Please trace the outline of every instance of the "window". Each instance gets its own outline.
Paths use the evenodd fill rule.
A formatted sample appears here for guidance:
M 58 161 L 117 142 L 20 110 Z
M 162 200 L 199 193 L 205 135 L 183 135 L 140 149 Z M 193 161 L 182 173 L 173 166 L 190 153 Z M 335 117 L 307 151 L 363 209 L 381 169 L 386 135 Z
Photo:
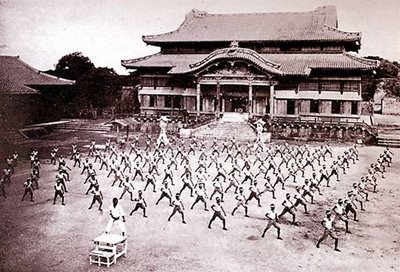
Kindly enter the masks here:
M 154 79 L 151 77 L 142 76 L 141 78 L 141 82 L 143 87 L 153 87 L 154 85 Z
M 319 113 L 319 100 L 310 100 L 310 113 Z
M 358 102 L 354 101 L 352 101 L 351 104 L 351 114 L 353 115 L 357 115 L 358 113 Z
M 176 108 L 181 108 L 181 96 L 174 96 L 173 101 L 173 107 Z
M 341 112 L 341 103 L 342 105 L 341 101 L 335 100 L 336 101 L 332 101 L 332 108 L 331 110 L 332 114 L 340 114 Z
M 323 91 L 337 91 L 341 90 L 341 86 L 340 81 L 335 81 L 331 80 L 333 81 L 320 81 L 320 89 Z
M 345 81 L 343 85 L 343 91 L 357 91 L 358 93 L 360 86 L 360 82 L 358 81 Z
M 287 100 L 287 113 L 288 115 L 292 115 L 295 114 L 295 100 L 294 100 L 290 99 L 292 100 Z
M 141 83 L 143 87 L 154 87 L 154 88 L 158 87 L 162 87 L 169 86 L 169 77 L 165 76 L 146 75 L 142 75 L 144 76 L 141 76 Z
M 172 106 L 172 96 L 168 95 L 167 94 L 164 98 L 164 107 L 169 108 L 173 107 Z
M 317 91 L 318 89 L 318 82 L 316 81 L 310 81 L 308 82 L 304 82 L 300 83 L 299 88 L 300 91 Z
M 149 95 L 149 107 L 155 107 L 156 106 L 155 103 L 155 95 Z

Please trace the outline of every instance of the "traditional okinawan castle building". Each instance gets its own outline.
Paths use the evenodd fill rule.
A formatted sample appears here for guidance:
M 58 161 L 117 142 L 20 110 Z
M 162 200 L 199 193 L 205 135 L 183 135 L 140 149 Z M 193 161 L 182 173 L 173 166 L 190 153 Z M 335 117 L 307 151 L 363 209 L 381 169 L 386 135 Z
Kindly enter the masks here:
M 142 112 L 153 113 L 177 110 L 185 110 L 190 114 L 219 114 L 227 112 L 243 112 L 253 116 L 291 116 L 303 118 L 359 118 L 361 111 L 362 76 L 369 75 L 380 63 L 360 57 L 356 54 L 361 45 L 361 32 L 345 32 L 338 29 L 337 11 L 333 5 L 306 12 L 263 13 L 245 14 L 211 14 L 196 10 L 189 12 L 178 29 L 164 34 L 143 36 L 143 40 L 146 44 L 160 47 L 159 53 L 136 59 L 122 60 L 122 65 L 128 69 L 135 69 L 140 74 L 141 80 L 139 91 Z

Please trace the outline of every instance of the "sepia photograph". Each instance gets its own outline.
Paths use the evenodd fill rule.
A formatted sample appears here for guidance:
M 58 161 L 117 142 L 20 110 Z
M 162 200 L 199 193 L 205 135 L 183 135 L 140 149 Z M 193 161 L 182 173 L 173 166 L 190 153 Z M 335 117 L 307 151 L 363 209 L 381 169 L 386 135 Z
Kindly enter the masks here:
M 0 272 L 108 271 L 179 272 L 298 272 L 345 271 L 394 272 L 400 268 L 400 0 L 32 0 L 0 0 Z

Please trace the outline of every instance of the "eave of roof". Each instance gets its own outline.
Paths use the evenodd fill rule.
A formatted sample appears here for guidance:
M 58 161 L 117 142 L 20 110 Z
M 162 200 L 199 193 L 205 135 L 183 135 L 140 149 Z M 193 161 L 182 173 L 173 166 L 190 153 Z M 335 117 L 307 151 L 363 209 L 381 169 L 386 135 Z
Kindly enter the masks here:
M 73 85 L 75 81 L 56 77 L 42 72 L 32 67 L 26 63 L 21 60 L 18 56 L 0 56 L 0 93 L 7 94 L 35 94 L 40 93 L 34 88 L 37 86 L 58 86 Z
M 375 69 L 379 66 L 379 62 L 373 60 L 365 59 L 357 55 L 344 52 L 346 53 L 302 54 L 257 54 L 267 62 L 276 64 L 275 68 L 282 72 L 283 76 L 306 76 L 310 74 L 311 70 L 316 69 L 347 70 L 353 70 L 366 71 Z M 170 68 L 167 74 L 184 74 L 190 72 L 196 64 L 210 58 L 210 54 L 163 54 L 159 53 L 143 58 L 122 61 L 123 66 L 129 69 L 152 68 L 156 67 L 161 68 Z

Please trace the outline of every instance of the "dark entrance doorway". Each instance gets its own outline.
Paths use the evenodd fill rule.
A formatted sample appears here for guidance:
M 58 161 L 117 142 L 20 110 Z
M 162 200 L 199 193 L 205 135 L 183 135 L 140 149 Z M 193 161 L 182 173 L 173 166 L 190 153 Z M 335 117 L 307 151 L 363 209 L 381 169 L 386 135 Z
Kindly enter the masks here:
M 236 97 L 226 97 L 225 100 L 225 112 L 247 112 L 247 110 L 248 98 Z
M 287 114 L 290 115 L 294 115 L 295 113 L 295 100 L 289 99 L 291 100 L 287 100 Z

